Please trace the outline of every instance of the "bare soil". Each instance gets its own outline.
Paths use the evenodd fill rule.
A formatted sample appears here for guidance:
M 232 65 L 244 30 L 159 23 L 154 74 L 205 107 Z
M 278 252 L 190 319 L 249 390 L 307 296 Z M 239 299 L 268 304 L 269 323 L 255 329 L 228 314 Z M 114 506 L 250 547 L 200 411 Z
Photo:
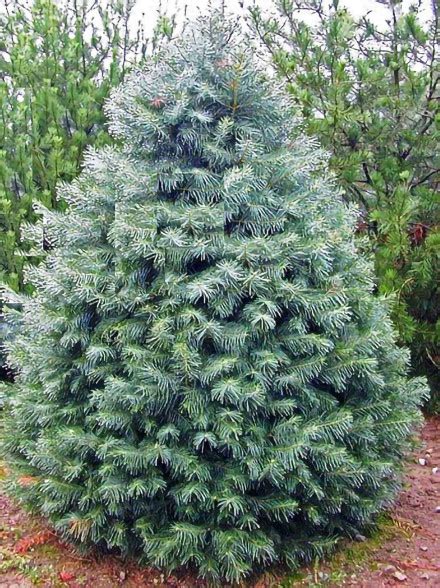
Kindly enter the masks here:
M 361 588 L 378 588 L 394 586 L 421 587 L 440 587 L 440 419 L 428 419 L 421 434 L 421 445 L 409 460 L 404 488 L 393 510 L 383 518 L 376 533 L 372 537 L 345 544 L 333 558 L 292 574 L 275 571 L 247 582 L 247 588 L 275 588 L 355 586 Z M 168 576 L 150 568 L 141 568 L 133 562 L 127 562 L 116 556 L 95 554 L 83 556 L 59 540 L 42 519 L 30 515 L 8 498 L 0 487 L 0 588 L 29 588 L 33 586 L 61 588 L 142 588 L 157 587 L 196 588 L 205 584 L 186 573 Z
M 413 462 L 407 469 L 405 488 L 401 494 L 391 514 L 397 528 L 401 528 L 401 533 L 396 532 L 394 537 L 385 541 L 373 554 L 377 570 L 367 570 L 359 576 L 353 584 L 361 588 L 379 588 L 387 586 L 405 585 L 413 587 L 440 587 L 440 419 L 430 419 L 426 424 L 422 432 L 422 448 L 415 453 Z M 397 569 L 393 573 L 392 567 Z

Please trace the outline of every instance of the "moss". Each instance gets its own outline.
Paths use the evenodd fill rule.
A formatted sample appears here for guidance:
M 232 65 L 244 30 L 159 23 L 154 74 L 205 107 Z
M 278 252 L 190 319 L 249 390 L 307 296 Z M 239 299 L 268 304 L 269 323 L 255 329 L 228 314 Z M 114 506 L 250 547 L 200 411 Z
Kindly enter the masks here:
M 2 560 L 0 563 L 0 575 L 1 575 L 7 572 L 18 572 L 36 585 L 40 584 L 43 580 L 40 570 L 31 563 L 28 558 L 18 554 L 16 554 L 7 550 L 1 550 Z
M 340 586 L 349 575 L 359 573 L 362 569 L 377 570 L 379 565 L 375 559 L 375 554 L 384 543 L 402 534 L 408 535 L 409 531 L 406 527 L 404 522 L 394 518 L 386 512 L 378 517 L 375 528 L 371 530 L 366 541 L 359 542 L 347 541 L 341 544 L 340 548 L 331 559 L 318 562 L 311 566 L 286 575 L 278 585 L 279 588 L 296 588 L 304 585 L 310 588 L 319 588 L 323 586 Z
M 38 545 L 34 547 L 35 551 L 44 556 L 46 556 L 52 558 L 58 557 L 60 554 L 58 547 L 54 545 L 48 544 L 44 544 L 42 545 Z
M 306 579 L 307 577 L 307 573 L 303 571 L 299 570 L 297 570 L 292 573 L 287 575 L 281 582 L 279 585 L 279 588 L 289 588 L 296 583 L 298 583 L 302 584 L 302 581 Z

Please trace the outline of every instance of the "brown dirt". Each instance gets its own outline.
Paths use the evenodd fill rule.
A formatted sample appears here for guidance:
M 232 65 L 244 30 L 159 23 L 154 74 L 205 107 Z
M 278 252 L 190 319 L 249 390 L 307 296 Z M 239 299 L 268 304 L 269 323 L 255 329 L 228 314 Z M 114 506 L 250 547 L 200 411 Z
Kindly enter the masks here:
M 389 586 L 406 585 L 412 588 L 425 587 L 440 587 L 440 419 L 429 419 L 422 432 L 422 448 L 415 453 L 413 461 L 407 470 L 405 487 L 398 500 L 391 514 L 396 526 L 403 531 L 384 543 L 374 554 L 374 559 L 378 569 L 374 571 L 368 571 L 353 583 L 360 588 L 380 588 Z M 426 461 L 426 465 L 420 465 L 419 459 Z M 391 565 L 395 568 L 397 572 L 392 572 Z M 400 581 L 396 575 L 402 574 Z
M 413 455 L 408 465 L 404 489 L 395 506 L 375 536 L 365 541 L 347 544 L 333 559 L 295 574 L 270 573 L 247 584 L 248 588 L 292 588 L 302 586 L 316 587 L 323 586 L 355 586 L 361 588 L 380 588 L 400 585 L 415 588 L 440 586 L 440 512 L 435 512 L 440 504 L 440 419 L 429 419 L 422 432 L 422 445 Z M 188 575 L 165 576 L 156 570 L 143 568 L 114 556 L 91 555 L 84 557 L 60 541 L 41 519 L 29 515 L 14 503 L 0 489 L 0 588 L 29 588 L 36 585 L 47 588 L 114 588 L 118 587 L 131 588 L 164 587 L 195 588 L 204 585 Z M 426 460 L 426 465 L 421 465 L 418 458 Z M 432 471 L 435 466 L 439 468 L 437 474 Z

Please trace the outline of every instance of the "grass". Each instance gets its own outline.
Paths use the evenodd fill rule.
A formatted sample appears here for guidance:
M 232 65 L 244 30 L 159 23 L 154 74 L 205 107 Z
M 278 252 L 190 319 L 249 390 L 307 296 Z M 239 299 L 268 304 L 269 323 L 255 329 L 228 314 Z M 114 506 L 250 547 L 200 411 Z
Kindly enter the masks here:
M 305 570 L 299 570 L 286 575 L 282 581 L 278 584 L 279 588 L 294 588 L 305 585 L 309 588 L 319 588 L 331 585 L 340 585 L 351 576 L 355 576 L 365 569 L 374 570 L 378 568 L 375 558 L 376 552 L 384 543 L 402 534 L 408 536 L 409 531 L 403 523 L 393 518 L 388 514 L 382 514 L 378 519 L 376 527 L 365 541 L 357 542 L 343 542 L 330 559 L 322 561 L 317 560 Z
M 17 572 L 28 579 L 32 584 L 37 585 L 41 583 L 46 575 L 41 568 L 36 568 L 34 564 L 30 562 L 28 557 L 18 554 L 6 549 L 0 549 L 1 560 L 0 567 L 0 575 L 9 572 Z

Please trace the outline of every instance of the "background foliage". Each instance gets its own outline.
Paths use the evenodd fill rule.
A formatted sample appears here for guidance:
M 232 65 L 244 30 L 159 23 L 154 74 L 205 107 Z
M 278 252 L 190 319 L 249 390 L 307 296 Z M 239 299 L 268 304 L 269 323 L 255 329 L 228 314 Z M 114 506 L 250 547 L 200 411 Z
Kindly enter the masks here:
M 377 27 L 369 16 L 356 19 L 335 0 L 326 3 L 321 0 L 278 0 L 273 3 L 274 15 L 269 17 L 257 9 L 252 9 L 250 21 L 254 32 L 270 52 L 279 75 L 285 79 L 287 87 L 303 115 L 306 132 L 317 137 L 331 155 L 330 165 L 345 189 L 347 197 L 359 204 L 362 212 L 357 231 L 368 233 L 374 253 L 380 293 L 394 295 L 393 319 L 399 333 L 401 343 L 410 344 L 415 371 L 429 374 L 434 390 L 439 386 L 440 297 L 439 174 L 439 6 L 432 2 L 432 18 L 426 21 L 419 14 L 421 2 L 403 12 L 400 2 L 391 0 L 380 3 L 388 7 L 388 19 Z
M 0 20 L 0 135 L 0 278 L 16 289 L 22 287 L 23 260 L 18 253 L 20 246 L 20 228 L 24 220 L 33 220 L 32 203 L 38 200 L 51 209 L 63 206 L 56 196 L 57 183 L 70 180 L 79 172 L 84 150 L 90 144 L 101 145 L 109 142 L 102 107 L 110 88 L 122 80 L 126 71 L 144 50 L 145 46 L 140 28 L 134 38 L 129 34 L 128 25 L 133 3 L 112 2 L 104 6 L 95 1 L 80 2 L 72 0 L 60 5 L 53 0 L 36 0 L 28 7 L 15 0 L 6 0 L 4 12 Z

